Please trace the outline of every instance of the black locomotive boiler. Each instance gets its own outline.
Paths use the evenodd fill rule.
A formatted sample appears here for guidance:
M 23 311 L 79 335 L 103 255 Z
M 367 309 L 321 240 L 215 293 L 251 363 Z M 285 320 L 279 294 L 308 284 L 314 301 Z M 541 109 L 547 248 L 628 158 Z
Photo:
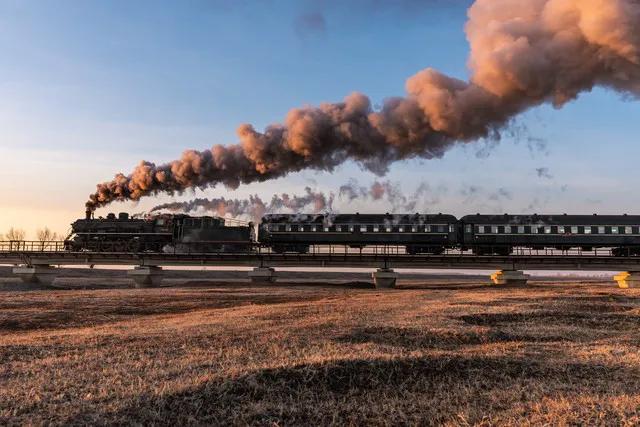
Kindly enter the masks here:
M 193 252 L 244 251 L 251 249 L 255 239 L 254 228 L 252 224 L 236 226 L 228 226 L 223 218 L 206 216 L 196 217 L 185 215 L 172 215 L 166 214 L 141 218 L 132 218 L 126 213 L 121 213 L 117 216 L 111 212 L 106 218 L 93 218 L 91 212 L 87 212 L 86 218 L 75 221 L 71 226 L 71 233 L 65 241 L 65 248 L 70 251 L 125 252 Z

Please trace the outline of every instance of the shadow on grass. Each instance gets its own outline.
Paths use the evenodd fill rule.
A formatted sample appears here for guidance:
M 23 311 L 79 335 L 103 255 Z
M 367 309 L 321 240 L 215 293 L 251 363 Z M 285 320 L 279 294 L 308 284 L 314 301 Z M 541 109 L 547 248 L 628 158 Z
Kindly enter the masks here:
M 627 369 L 594 364 L 552 363 L 544 361 L 476 356 L 449 356 L 443 357 L 398 358 L 390 360 L 368 359 L 344 360 L 261 370 L 236 377 L 212 380 L 195 387 L 175 392 L 140 396 L 127 405 L 113 412 L 86 411 L 66 420 L 65 424 L 126 424 L 305 425 L 348 424 L 437 424 L 456 421 L 462 409 L 474 407 L 465 420 L 470 423 L 480 422 L 487 412 L 498 420 L 501 412 L 524 402 L 533 405 L 543 396 L 571 393 L 605 394 L 610 393 L 636 394 L 640 392 L 640 383 L 629 380 Z
M 567 296 L 535 297 L 536 298 L 518 297 L 509 297 L 501 298 L 490 301 L 475 301 L 451 302 L 451 306 L 472 306 L 491 307 L 512 306 L 515 304 L 522 304 L 530 308 L 545 308 L 554 307 L 564 310 L 578 311 L 615 312 L 620 312 L 629 311 L 640 307 L 640 298 L 613 294 L 600 294 L 602 295 L 584 296 L 573 295 Z
M 460 283 L 434 284 L 406 283 L 401 283 L 398 285 L 398 289 L 409 290 L 439 290 L 458 291 L 481 290 L 488 290 L 495 289 L 495 287 L 492 287 L 486 284 L 480 284 L 479 285 L 477 281 L 472 283 Z
M 540 326 L 561 325 L 565 325 L 597 329 L 613 329 L 617 330 L 630 329 L 635 329 L 640 327 L 640 316 L 609 312 L 605 311 L 591 311 L 585 312 L 564 310 L 553 311 L 548 310 L 544 311 L 525 312 L 507 313 L 485 313 L 460 316 L 456 318 L 468 324 L 480 326 L 495 326 L 521 324 L 539 324 Z
M 97 300 L 90 295 L 76 297 L 73 301 L 41 298 L 35 301 L 20 301 L 12 303 L 5 302 L 0 305 L 0 331 L 21 331 L 92 326 L 147 316 L 176 314 L 199 310 L 222 309 L 251 305 L 272 305 L 303 301 L 307 302 L 318 300 L 321 296 L 264 294 L 248 294 L 244 295 L 217 293 L 206 293 L 175 295 L 140 294 L 129 293 Z M 38 310 L 34 310 L 34 303 Z
M 385 346 L 400 347 L 410 350 L 421 350 L 432 349 L 453 350 L 464 346 L 511 342 L 550 342 L 561 341 L 566 338 L 558 336 L 538 336 L 509 332 L 496 329 L 478 332 L 472 331 L 427 331 L 415 328 L 383 327 L 354 329 L 351 333 L 339 337 L 335 340 L 342 343 L 357 344 L 371 343 Z

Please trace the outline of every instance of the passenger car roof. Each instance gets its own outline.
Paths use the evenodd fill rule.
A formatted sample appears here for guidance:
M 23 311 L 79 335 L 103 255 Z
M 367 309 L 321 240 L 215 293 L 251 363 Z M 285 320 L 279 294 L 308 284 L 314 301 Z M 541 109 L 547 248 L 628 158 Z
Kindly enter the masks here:
M 413 223 L 417 222 L 432 223 L 453 223 L 458 221 L 455 216 L 447 214 L 413 214 L 270 214 L 266 215 L 262 218 L 262 222 L 275 223 L 283 222 L 302 223 L 309 222 L 320 223 L 326 221 L 334 223 L 377 224 L 382 224 L 386 222 L 405 223 Z
M 640 225 L 640 215 L 579 215 L 551 214 L 501 215 L 481 215 L 477 214 L 464 216 L 461 220 L 465 223 L 474 224 L 510 224 L 519 225 L 538 224 L 561 225 Z

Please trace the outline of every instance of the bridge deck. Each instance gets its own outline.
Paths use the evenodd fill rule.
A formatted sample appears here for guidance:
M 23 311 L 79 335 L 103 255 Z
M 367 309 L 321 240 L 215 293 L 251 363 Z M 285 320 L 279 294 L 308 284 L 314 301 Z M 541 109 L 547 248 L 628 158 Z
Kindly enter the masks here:
M 581 270 L 604 271 L 640 271 L 640 257 L 616 257 L 591 253 L 545 254 L 518 254 L 506 256 L 480 256 L 464 253 L 449 253 L 441 255 L 412 255 L 401 253 L 382 253 L 343 251 L 319 251 L 305 254 L 257 252 L 243 253 L 194 253 L 180 254 L 105 252 L 27 251 L 0 251 L 0 265 L 114 265 L 175 266 L 231 266 L 308 267 L 320 267 L 379 268 L 383 267 L 421 269 L 505 269 L 528 270 Z

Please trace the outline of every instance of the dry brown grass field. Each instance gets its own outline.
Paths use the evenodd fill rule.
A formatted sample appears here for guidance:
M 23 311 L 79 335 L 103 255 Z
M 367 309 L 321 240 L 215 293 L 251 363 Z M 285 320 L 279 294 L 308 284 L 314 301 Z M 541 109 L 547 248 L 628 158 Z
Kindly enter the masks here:
M 366 289 L 350 278 L 350 284 L 302 284 L 294 280 L 266 287 L 241 282 L 168 280 L 170 286 L 157 289 L 127 289 L 114 278 L 90 289 L 74 289 L 85 279 L 68 279 L 70 289 L 25 291 L 7 286 L 0 293 L 0 424 L 70 424 L 361 425 L 436 424 L 459 425 L 588 425 L 640 424 L 640 290 L 618 290 L 614 284 L 581 280 L 535 281 L 525 288 L 499 288 L 483 286 L 486 279 L 474 278 L 412 280 L 404 283 L 408 289 L 384 290 Z

